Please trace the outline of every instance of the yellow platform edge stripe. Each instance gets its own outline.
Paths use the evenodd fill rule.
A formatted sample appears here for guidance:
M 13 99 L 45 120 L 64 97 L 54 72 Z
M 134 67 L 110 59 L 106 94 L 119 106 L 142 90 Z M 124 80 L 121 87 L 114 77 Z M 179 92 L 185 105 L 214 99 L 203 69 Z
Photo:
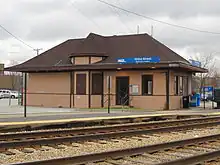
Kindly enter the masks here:
M 42 124 L 55 124 L 71 122 L 88 121 L 104 120 L 113 119 L 133 118 L 155 117 L 160 116 L 158 117 L 165 116 L 173 116 L 180 115 L 191 116 L 208 115 L 220 115 L 220 112 L 214 112 L 212 113 L 194 114 L 195 113 L 189 114 L 168 114 L 170 113 L 164 114 L 159 114 L 137 115 L 119 116 L 115 116 L 97 117 L 82 118 L 68 119 L 63 119 L 45 120 L 30 121 L 14 122 L 2 122 L 1 121 L 0 126 L 6 126 L 21 125 L 25 125 Z
M 30 121 L 16 122 L 1 122 L 0 125 L 1 126 L 20 125 L 33 124 L 45 124 L 62 123 L 70 122 L 87 121 L 104 120 L 111 119 L 115 119 L 132 118 L 148 117 L 165 116 L 173 116 L 170 114 L 152 114 L 146 115 L 146 114 L 144 115 L 136 115 L 120 116 L 115 116 L 99 117 L 95 117 L 83 118 L 67 119 L 63 119 L 47 120 Z

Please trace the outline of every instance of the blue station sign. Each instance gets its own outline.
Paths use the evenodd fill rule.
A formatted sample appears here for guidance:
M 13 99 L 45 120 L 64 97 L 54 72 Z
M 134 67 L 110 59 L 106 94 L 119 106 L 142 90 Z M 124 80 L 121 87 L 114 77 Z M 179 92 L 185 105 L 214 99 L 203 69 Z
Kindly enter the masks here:
M 118 63 L 123 64 L 131 64 L 146 63 L 156 63 L 160 62 L 160 57 L 158 56 L 153 56 L 149 57 L 143 56 L 145 57 L 141 57 L 125 58 L 118 58 L 117 61 Z
M 201 62 L 199 61 L 194 60 L 190 59 L 189 60 L 191 64 L 192 65 L 197 67 L 201 67 Z
M 213 87 L 211 86 L 205 86 L 207 87 L 203 87 L 203 90 L 206 92 L 212 92 L 213 91 Z

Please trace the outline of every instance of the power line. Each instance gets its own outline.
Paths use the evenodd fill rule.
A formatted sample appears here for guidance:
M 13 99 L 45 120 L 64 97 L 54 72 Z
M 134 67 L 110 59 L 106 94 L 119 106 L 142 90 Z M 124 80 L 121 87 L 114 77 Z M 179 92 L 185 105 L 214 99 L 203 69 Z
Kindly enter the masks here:
M 146 16 L 132 11 L 125 9 L 115 5 L 102 0 L 96 0 L 102 3 L 112 7 L 115 8 L 116 8 L 123 11 L 137 16 L 147 19 L 163 24 L 164 24 L 178 28 L 186 29 L 187 30 L 199 32 L 203 33 L 214 34 L 220 35 L 220 32 L 217 32 L 202 30 L 194 28 L 192 28 L 188 27 L 175 24 L 170 23 L 163 21 L 155 19 L 151 17 Z
M 117 0 L 117 5 L 122 8 L 123 8 L 123 6 L 121 2 L 121 0 Z M 141 26 L 143 26 L 148 29 L 149 27 L 148 28 L 149 24 L 148 23 L 146 27 L 146 22 L 143 22 L 143 24 Z M 129 18 L 131 18 L 130 15 L 131 17 L 130 13 L 126 12 L 124 12 L 127 16 Z M 138 25 L 139 27 L 139 31 L 140 33 L 140 25 Z M 134 8 L 132 5 L 132 10 Z M 123 12 L 123 11 L 122 10 L 122 12 Z
M 129 32 L 132 32 L 132 30 L 125 24 L 121 18 L 120 14 L 119 13 L 116 8 L 113 8 L 114 11 L 113 12 L 117 14 L 118 19 Z M 109 7 L 112 12 L 110 5 Z
M 19 38 L 17 37 L 9 31 L 4 27 L 1 25 L 0 24 L 0 28 L 1 28 L 10 35 L 17 40 L 28 47 L 32 49 L 34 49 L 34 48 Z
M 100 27 L 94 20 L 90 18 L 85 14 L 82 12 L 82 10 L 77 7 L 76 4 L 75 0 L 74 1 L 70 1 L 71 5 L 83 16 L 96 26 L 99 30 L 100 28 Z

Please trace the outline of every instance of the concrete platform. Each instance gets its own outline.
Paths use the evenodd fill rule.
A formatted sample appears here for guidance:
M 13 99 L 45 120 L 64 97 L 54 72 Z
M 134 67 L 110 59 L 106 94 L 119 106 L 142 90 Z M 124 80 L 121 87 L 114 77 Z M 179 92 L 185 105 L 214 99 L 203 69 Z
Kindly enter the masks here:
M 140 119 L 161 117 L 165 118 L 179 116 L 213 116 L 220 115 L 220 110 L 216 109 L 212 109 L 208 108 L 204 111 L 202 107 L 189 109 L 166 111 L 147 110 L 135 109 L 129 109 L 111 108 L 110 114 L 107 113 L 107 109 L 91 109 L 57 108 L 53 108 L 31 107 L 27 107 L 27 116 L 28 117 L 24 118 L 24 107 L 17 105 L 18 101 L 15 99 L 10 100 L 6 99 L 0 99 L 0 130 L 4 128 L 10 128 L 31 126 L 32 127 L 46 125 L 50 125 L 68 123 L 81 123 L 85 122 L 89 123 L 96 122 L 103 122 L 115 120 L 119 121 L 126 120 L 136 120 Z
M 134 120 L 156 118 L 160 117 L 161 118 L 167 118 L 181 116 L 189 117 L 208 116 L 215 116 L 220 115 L 220 110 L 217 109 L 213 110 L 203 110 L 200 108 L 190 109 L 188 110 L 158 111 L 152 110 L 150 111 L 134 109 L 112 109 L 110 114 L 107 113 L 107 109 L 82 109 L 54 108 L 27 107 L 27 116 L 25 119 L 23 116 L 23 107 L 15 106 L 9 106 L 7 112 L 0 107 L 0 130 L 8 128 L 31 127 L 37 127 L 49 125 L 67 124 L 74 123 L 80 123 L 105 122 L 115 120 L 130 120 Z

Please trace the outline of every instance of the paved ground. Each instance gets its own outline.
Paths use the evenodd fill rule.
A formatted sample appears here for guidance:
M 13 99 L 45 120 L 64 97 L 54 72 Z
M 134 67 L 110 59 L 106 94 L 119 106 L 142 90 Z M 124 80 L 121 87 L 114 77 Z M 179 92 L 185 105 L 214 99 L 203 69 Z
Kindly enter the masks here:
M 18 105 L 18 99 L 0 99 L 0 107 L 6 107 Z
M 11 102 L 10 99 L 1 99 L 0 102 L 0 115 L 10 115 L 23 114 L 24 109 L 23 106 L 18 106 L 18 100 L 16 99 L 11 99 Z M 76 109 L 54 108 L 49 108 L 33 107 L 29 107 L 27 108 L 27 112 L 28 114 L 43 113 L 49 113 L 66 112 L 71 112 L 75 110 Z
M 87 118 L 99 119 L 109 117 L 118 117 L 123 116 L 129 117 L 141 115 L 139 117 L 144 115 L 151 117 L 155 116 L 159 116 L 166 115 L 164 116 L 175 115 L 220 115 L 220 110 L 179 110 L 177 111 L 157 111 L 151 112 L 153 111 L 145 112 L 129 112 L 113 111 L 113 112 L 109 114 L 105 112 L 79 112 L 65 113 L 47 114 L 47 113 L 39 115 L 38 114 L 34 115 L 28 115 L 27 118 L 25 118 L 19 115 L 11 116 L 7 116 L 0 118 L 0 123 L 20 122 L 29 121 L 44 121 L 45 124 L 45 120 L 55 120 L 74 119 L 89 119 Z
M 184 110 L 166 111 L 144 110 L 140 110 L 124 109 L 126 110 L 118 109 L 111 109 L 111 113 L 109 114 L 107 113 L 107 109 L 81 109 L 57 108 L 51 108 L 31 107 L 27 107 L 27 118 L 23 118 L 24 109 L 22 106 L 18 106 L 18 100 L 14 99 L 11 100 L 7 99 L 1 99 L 0 102 L 0 122 L 13 122 L 41 120 L 47 120 L 68 119 L 86 118 L 103 117 L 112 117 L 121 116 L 142 115 L 184 115 L 188 114 L 197 115 L 202 115 L 211 114 L 209 113 L 216 114 L 214 113 L 220 114 L 220 110 L 214 109 L 216 110 L 211 110 L 211 103 L 206 103 L 206 105 L 207 109 L 205 110 L 201 107 Z

